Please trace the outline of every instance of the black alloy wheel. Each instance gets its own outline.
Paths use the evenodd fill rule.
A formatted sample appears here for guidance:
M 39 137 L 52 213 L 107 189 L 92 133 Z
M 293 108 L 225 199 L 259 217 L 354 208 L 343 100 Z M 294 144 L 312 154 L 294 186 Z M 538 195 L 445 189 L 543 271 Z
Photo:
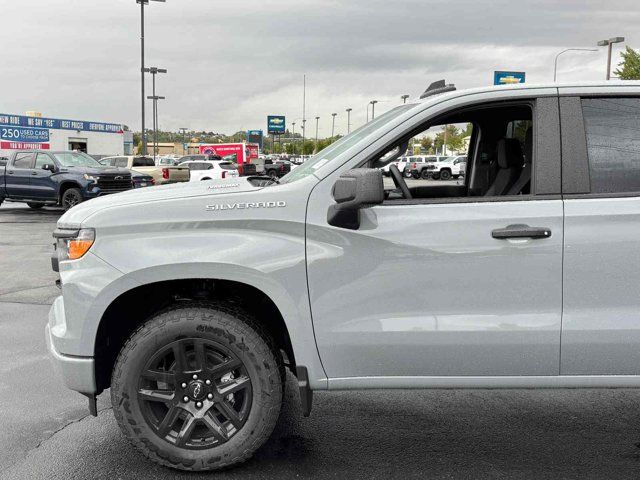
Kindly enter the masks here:
M 200 338 L 185 338 L 162 347 L 147 363 L 141 373 L 138 388 L 138 400 L 141 411 L 147 423 L 157 436 L 178 447 L 188 449 L 205 449 L 224 444 L 241 430 L 250 414 L 252 402 L 252 384 L 245 366 L 239 358 L 228 349 L 214 341 Z
M 82 195 L 80 190 L 76 188 L 70 188 L 65 191 L 62 197 L 62 205 L 65 211 L 70 209 L 83 201 Z
M 440 176 L 441 180 L 445 181 L 450 180 L 451 176 L 451 172 L 448 170 L 443 170 L 440 172 Z

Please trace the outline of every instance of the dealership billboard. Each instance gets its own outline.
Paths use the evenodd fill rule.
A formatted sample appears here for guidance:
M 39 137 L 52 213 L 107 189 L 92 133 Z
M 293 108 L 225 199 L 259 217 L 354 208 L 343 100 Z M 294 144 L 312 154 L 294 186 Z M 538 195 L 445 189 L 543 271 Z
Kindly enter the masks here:
M 268 134 L 284 134 L 286 130 L 285 116 L 275 115 L 269 115 L 267 118 Z
M 261 150 L 263 147 L 263 131 L 261 130 L 248 130 L 247 133 L 247 142 L 250 143 L 258 144 Z
M 505 85 L 514 84 L 525 83 L 526 74 L 525 72 L 505 71 L 494 71 L 494 85 Z

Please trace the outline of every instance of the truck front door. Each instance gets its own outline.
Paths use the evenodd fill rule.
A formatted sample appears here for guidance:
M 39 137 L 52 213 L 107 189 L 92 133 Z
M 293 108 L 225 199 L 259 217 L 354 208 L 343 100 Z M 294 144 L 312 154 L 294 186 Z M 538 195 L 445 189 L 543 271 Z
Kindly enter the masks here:
M 517 176 L 528 175 L 522 165 L 533 163 L 534 173 L 531 189 L 525 184 L 514 193 L 504 186 L 485 185 L 482 193 L 470 197 L 469 179 L 464 186 L 420 179 L 408 181 L 415 198 L 394 200 L 399 195 L 387 181 L 390 198 L 381 205 L 360 210 L 360 229 L 354 230 L 330 226 L 326 217 L 332 202 L 331 189 L 340 170 L 327 177 L 313 190 L 308 204 L 307 229 L 307 265 L 310 301 L 318 349 L 327 375 L 336 387 L 354 385 L 416 385 L 412 379 L 443 376 L 460 378 L 494 376 L 513 377 L 558 375 L 562 300 L 563 208 L 560 196 L 560 175 L 546 176 L 549 171 L 559 172 L 560 160 L 557 96 L 549 96 L 523 106 L 485 106 L 479 114 L 469 113 L 480 125 L 473 137 L 480 140 L 472 157 L 479 167 L 489 152 L 497 151 L 498 169 L 517 171 Z M 508 126 L 517 121 L 521 138 L 508 137 Z M 407 141 L 398 133 L 400 143 L 381 145 L 380 151 Z M 413 134 L 421 125 L 407 125 L 405 134 Z M 363 158 L 364 166 L 380 157 Z M 427 127 L 441 129 L 441 123 Z M 520 236 L 507 239 L 507 233 Z M 500 172 L 495 181 L 504 177 Z
M 6 168 L 6 189 L 8 196 L 20 198 L 34 198 L 33 192 L 31 191 L 30 184 L 36 155 L 32 152 L 17 152 L 15 156 L 9 163 Z
M 56 166 L 54 161 L 47 153 L 37 153 L 34 168 L 31 173 L 31 185 L 30 189 L 35 199 L 36 198 L 46 200 L 56 200 L 56 189 L 57 185 L 53 177 L 54 173 L 49 170 L 42 169 L 44 165 L 49 165 Z

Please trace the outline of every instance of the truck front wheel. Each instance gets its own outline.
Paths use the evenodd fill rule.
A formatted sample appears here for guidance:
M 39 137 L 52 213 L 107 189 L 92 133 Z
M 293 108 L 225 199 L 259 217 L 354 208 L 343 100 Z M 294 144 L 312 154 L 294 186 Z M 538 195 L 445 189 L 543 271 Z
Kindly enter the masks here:
M 446 181 L 451 179 L 451 172 L 448 170 L 443 170 L 440 172 L 440 176 L 441 180 Z
M 81 193 L 80 189 L 76 188 L 68 188 L 63 194 L 61 199 L 61 203 L 65 211 L 70 209 L 83 201 L 82 193 Z
M 155 315 L 131 335 L 120 352 L 112 374 L 111 397 L 114 414 L 125 436 L 144 454 L 156 463 L 182 470 L 197 471 L 219 469 L 245 461 L 267 440 L 274 428 L 280 412 L 283 388 L 282 362 L 276 348 L 254 319 L 239 309 L 223 304 L 198 304 L 173 308 Z

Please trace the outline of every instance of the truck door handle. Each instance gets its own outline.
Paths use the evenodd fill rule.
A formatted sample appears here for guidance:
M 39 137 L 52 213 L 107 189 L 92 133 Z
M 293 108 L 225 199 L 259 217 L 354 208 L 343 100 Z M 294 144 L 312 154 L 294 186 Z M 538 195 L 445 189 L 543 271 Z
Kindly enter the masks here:
M 15 172 L 12 171 L 8 171 L 6 172 L 11 175 Z
M 31 173 L 32 176 L 38 175 L 38 172 L 34 171 L 32 172 Z
M 544 227 L 531 227 L 527 225 L 517 224 L 519 225 L 510 225 L 504 228 L 496 229 L 492 230 L 492 237 L 496 239 L 510 239 L 525 238 L 538 239 L 551 237 L 551 229 Z

